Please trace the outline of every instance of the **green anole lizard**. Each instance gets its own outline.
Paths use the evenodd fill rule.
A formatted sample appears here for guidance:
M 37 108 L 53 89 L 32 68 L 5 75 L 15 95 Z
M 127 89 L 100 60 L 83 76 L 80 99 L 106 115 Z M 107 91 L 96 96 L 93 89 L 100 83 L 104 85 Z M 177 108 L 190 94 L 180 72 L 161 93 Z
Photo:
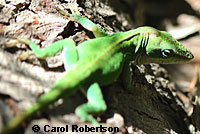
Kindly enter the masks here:
M 41 49 L 34 43 L 26 39 L 18 38 L 18 41 L 29 45 L 34 55 L 39 58 L 44 58 L 55 55 L 58 52 L 62 50 L 62 54 L 66 71 L 62 77 L 54 83 L 50 91 L 40 97 L 38 101 L 29 108 L 13 119 L 11 121 L 3 130 L 0 134 L 6 134 L 11 133 L 26 120 L 37 112 L 43 109 L 65 95 L 68 95 L 82 87 L 87 88 L 87 95 L 88 103 L 83 104 L 76 108 L 75 113 L 80 117 L 81 121 L 87 121 L 98 126 L 98 122 L 89 114 L 104 111 L 108 108 L 103 98 L 100 86 L 108 85 L 116 81 L 122 71 L 126 77 L 124 81 L 127 85 L 127 89 L 131 83 L 130 76 L 131 73 L 130 64 L 133 63 L 137 65 L 143 64 L 156 63 L 162 64 L 181 63 L 187 62 L 193 58 L 193 54 L 185 48 L 167 32 L 158 30 L 154 28 L 145 26 L 146 27 L 140 27 L 136 29 L 125 32 L 118 32 L 110 35 L 87 18 L 83 17 L 78 13 L 72 12 L 71 14 L 58 8 L 58 10 L 63 14 L 68 16 L 70 20 L 75 21 L 82 25 L 83 27 L 92 32 L 96 38 L 84 42 L 76 46 L 73 40 L 69 38 L 57 41 L 46 48 Z

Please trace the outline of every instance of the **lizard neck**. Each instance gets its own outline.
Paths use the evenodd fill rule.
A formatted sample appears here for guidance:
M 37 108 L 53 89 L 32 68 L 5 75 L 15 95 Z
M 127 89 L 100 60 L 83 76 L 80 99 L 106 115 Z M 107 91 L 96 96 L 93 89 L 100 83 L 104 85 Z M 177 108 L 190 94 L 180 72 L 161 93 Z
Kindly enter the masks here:
M 142 64 L 141 61 L 141 57 L 143 54 L 145 49 L 143 49 L 141 44 L 139 43 L 140 41 L 140 35 L 135 35 L 135 36 L 128 40 L 122 42 L 122 51 L 127 59 L 131 61 L 133 61 L 134 64 L 138 65 Z

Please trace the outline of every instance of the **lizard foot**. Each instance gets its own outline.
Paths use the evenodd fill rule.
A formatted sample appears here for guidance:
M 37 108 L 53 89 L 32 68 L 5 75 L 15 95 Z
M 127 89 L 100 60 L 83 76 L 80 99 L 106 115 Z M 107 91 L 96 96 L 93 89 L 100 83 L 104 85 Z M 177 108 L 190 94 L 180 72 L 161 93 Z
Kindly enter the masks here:
M 70 14 L 68 11 L 64 10 L 59 7 L 56 7 L 56 10 L 60 13 L 66 16 L 66 18 L 70 19 L 70 20 L 74 21 L 74 17 L 77 16 L 81 16 L 81 14 L 78 9 L 77 4 L 74 8 L 71 3 L 70 5 L 69 3 L 69 8 L 71 12 Z

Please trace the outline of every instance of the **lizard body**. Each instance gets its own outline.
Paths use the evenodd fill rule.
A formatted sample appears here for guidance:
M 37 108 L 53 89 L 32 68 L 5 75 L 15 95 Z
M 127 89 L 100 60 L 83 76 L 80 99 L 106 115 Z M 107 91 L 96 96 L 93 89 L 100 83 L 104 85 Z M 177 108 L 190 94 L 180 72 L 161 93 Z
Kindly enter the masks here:
M 185 48 L 168 33 L 164 31 L 160 31 L 151 27 L 140 27 L 136 29 L 125 32 L 120 32 L 109 35 L 90 20 L 74 13 L 70 14 L 60 10 L 60 12 L 70 17 L 70 19 L 79 23 L 85 28 L 93 32 L 96 38 L 84 42 L 76 46 L 73 40 L 69 38 L 58 41 L 43 49 L 39 49 L 37 45 L 30 41 L 22 38 L 18 38 L 19 41 L 29 45 L 36 57 L 40 58 L 44 58 L 55 55 L 57 52 L 62 50 L 62 54 L 64 59 L 64 63 L 66 71 L 60 79 L 56 81 L 49 92 L 41 96 L 37 102 L 30 108 L 23 112 L 12 120 L 4 130 L 3 128 L 2 134 L 10 133 L 22 124 L 22 122 L 33 115 L 38 111 L 43 109 L 65 95 L 67 95 L 81 88 L 81 87 L 88 88 L 87 93 L 88 103 L 79 106 L 76 110 L 76 114 L 80 116 L 81 120 L 90 122 L 94 124 L 99 124 L 89 113 L 96 113 L 107 110 L 99 85 L 101 86 L 110 84 L 116 81 L 122 71 L 127 74 L 127 81 L 124 82 L 130 84 L 130 79 L 130 63 L 133 62 L 138 65 L 142 64 L 157 63 L 161 64 L 182 63 L 187 62 L 193 58 L 193 54 Z

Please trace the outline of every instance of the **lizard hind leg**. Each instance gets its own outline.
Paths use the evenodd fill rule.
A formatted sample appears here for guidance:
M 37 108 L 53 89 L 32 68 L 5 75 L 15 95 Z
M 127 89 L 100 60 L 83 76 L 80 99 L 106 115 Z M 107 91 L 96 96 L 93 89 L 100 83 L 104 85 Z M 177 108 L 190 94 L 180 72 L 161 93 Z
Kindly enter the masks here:
M 54 55 L 60 51 L 62 50 L 62 55 L 64 62 L 65 69 L 69 69 L 72 65 L 78 61 L 78 54 L 77 49 L 75 43 L 72 39 L 67 38 L 62 40 L 57 41 L 45 48 L 39 48 L 34 42 L 30 41 L 27 39 L 22 38 L 18 38 L 18 41 L 26 44 L 29 45 L 32 51 L 28 53 L 25 53 L 18 58 L 24 60 L 28 58 L 29 56 L 34 54 L 37 58 L 44 58 L 49 57 Z
M 88 114 L 97 113 L 107 110 L 106 109 L 107 107 L 105 102 L 103 98 L 103 96 L 100 88 L 98 84 L 97 83 L 93 83 L 88 89 L 87 93 L 88 103 L 83 104 L 76 108 L 75 112 L 81 119 L 81 121 L 86 121 L 90 122 L 95 125 L 98 125 L 98 122 L 90 115 Z

